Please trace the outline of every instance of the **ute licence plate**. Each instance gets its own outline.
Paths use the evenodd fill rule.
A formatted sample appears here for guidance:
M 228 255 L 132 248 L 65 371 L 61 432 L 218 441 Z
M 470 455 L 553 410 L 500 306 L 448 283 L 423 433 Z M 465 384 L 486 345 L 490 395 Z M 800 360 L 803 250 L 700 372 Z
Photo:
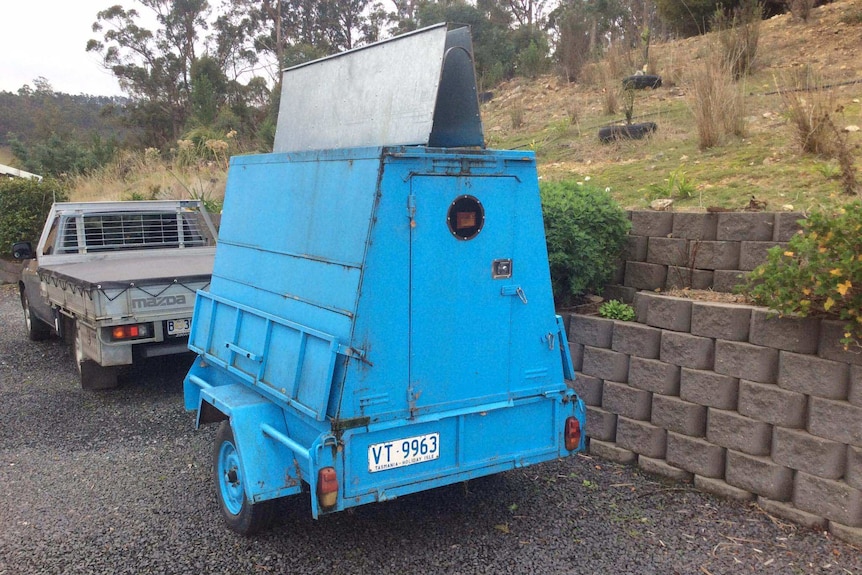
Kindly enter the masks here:
M 188 335 L 190 332 L 190 319 L 186 318 L 179 319 L 166 320 L 166 327 L 167 335 L 172 336 L 179 336 Z
M 439 440 L 439 433 L 432 433 L 423 435 L 405 438 L 383 443 L 371 444 L 368 449 L 368 460 L 369 472 L 376 472 L 419 463 L 439 458 L 440 451 Z

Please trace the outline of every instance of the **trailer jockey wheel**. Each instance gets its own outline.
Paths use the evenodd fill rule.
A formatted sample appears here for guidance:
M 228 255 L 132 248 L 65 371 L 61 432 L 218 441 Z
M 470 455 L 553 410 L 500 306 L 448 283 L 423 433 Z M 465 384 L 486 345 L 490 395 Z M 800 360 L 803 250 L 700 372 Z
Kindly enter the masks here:
M 234 531 L 243 535 L 250 535 L 265 529 L 271 524 L 274 514 L 274 501 L 251 503 L 246 497 L 243 483 L 244 479 L 230 421 L 222 421 L 216 435 L 214 450 L 213 473 L 221 512 L 229 528 Z

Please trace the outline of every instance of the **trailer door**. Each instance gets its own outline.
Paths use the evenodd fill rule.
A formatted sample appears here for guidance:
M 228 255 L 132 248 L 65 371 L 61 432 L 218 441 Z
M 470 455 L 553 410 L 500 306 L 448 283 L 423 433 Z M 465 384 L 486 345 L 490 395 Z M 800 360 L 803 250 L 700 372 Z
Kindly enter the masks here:
M 523 292 L 517 286 L 517 262 L 512 262 L 517 180 L 504 176 L 442 176 L 416 176 L 412 178 L 410 208 L 413 218 L 411 226 L 410 383 L 408 394 L 411 409 L 417 412 L 434 411 L 505 401 L 509 390 L 509 353 L 512 305 L 522 305 Z

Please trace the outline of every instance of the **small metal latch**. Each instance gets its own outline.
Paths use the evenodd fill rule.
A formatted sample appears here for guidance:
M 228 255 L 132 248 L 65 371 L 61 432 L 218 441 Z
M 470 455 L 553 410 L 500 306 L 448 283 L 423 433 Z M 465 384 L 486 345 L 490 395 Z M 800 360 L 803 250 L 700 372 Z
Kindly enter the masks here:
M 543 339 L 547 341 L 548 343 L 548 348 L 549 350 L 553 350 L 555 346 L 555 336 L 553 333 L 549 332 Z
M 501 289 L 501 295 L 516 296 L 525 304 L 529 303 L 528 302 L 525 293 L 520 286 L 509 285 L 511 286 L 503 286 Z

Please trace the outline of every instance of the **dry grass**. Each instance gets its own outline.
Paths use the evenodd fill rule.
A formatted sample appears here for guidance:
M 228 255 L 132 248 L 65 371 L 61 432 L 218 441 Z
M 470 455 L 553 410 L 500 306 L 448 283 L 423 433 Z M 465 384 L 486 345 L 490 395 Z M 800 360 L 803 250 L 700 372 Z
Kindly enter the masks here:
M 743 136 L 745 127 L 744 112 L 744 98 L 741 85 L 735 81 L 731 64 L 717 54 L 701 61 L 695 68 L 688 82 L 688 103 L 693 115 L 698 135 L 698 148 L 703 150 L 723 144 L 729 135 Z
M 172 199 L 212 199 L 218 201 L 223 200 L 226 175 L 224 167 L 217 163 L 199 163 L 180 167 L 173 164 L 167 164 L 152 150 L 145 151 L 124 151 L 115 163 L 104 166 L 88 176 L 77 176 L 72 179 L 71 201 Z

